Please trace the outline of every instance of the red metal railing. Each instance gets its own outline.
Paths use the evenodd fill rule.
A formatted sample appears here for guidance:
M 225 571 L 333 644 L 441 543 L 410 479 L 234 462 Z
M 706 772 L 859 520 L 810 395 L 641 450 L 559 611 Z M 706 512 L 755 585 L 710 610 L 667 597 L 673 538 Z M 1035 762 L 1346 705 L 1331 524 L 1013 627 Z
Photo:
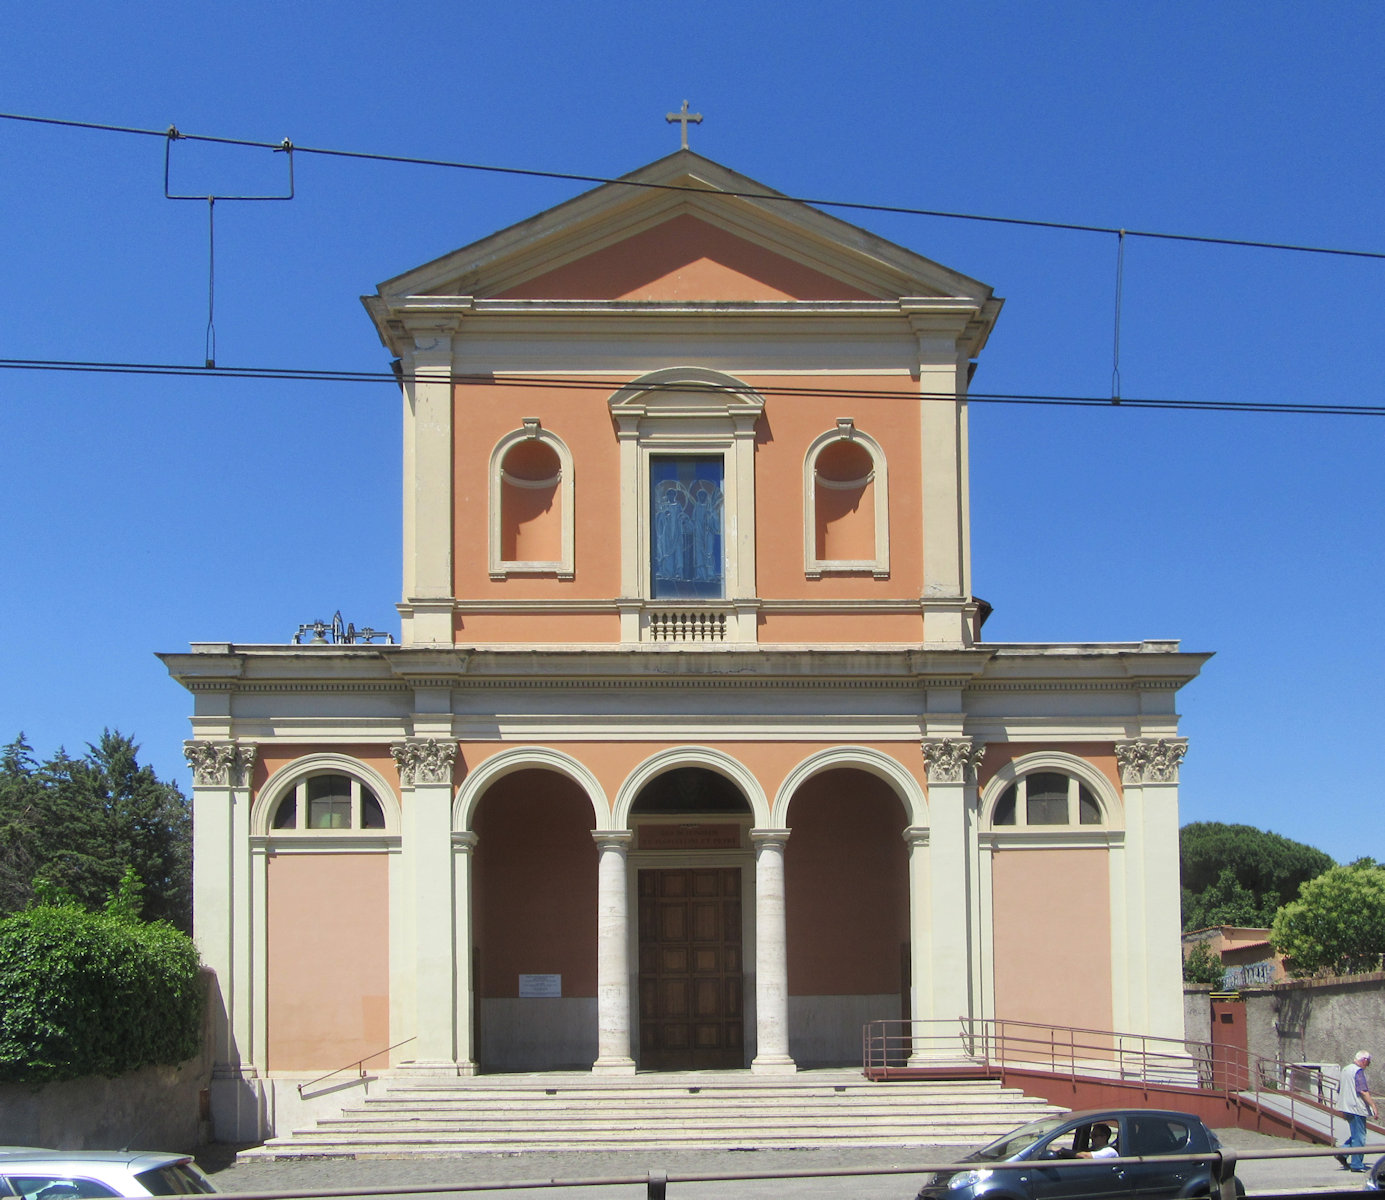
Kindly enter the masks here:
M 1067 1102 L 1111 1104 L 1121 1091 L 1139 1091 L 1147 1105 L 1155 1092 L 1173 1108 L 1181 1095 L 1186 1107 L 1193 1097 L 1217 1097 L 1230 1108 L 1250 1108 L 1287 1131 L 1319 1140 L 1331 1139 L 1336 1077 L 1310 1065 L 1287 1065 L 1231 1045 L 1003 1019 L 960 1018 L 955 1021 L 882 1020 L 869 1023 L 863 1030 L 863 1073 L 870 1079 L 975 1075 L 1025 1081 L 1044 1080 L 1062 1082 Z

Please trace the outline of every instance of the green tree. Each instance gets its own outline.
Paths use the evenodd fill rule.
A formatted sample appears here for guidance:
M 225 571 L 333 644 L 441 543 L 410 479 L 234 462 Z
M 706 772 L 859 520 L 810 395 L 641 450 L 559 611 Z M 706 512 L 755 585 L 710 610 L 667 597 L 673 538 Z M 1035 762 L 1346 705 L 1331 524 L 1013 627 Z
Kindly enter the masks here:
M 188 803 L 177 785 L 160 781 L 150 768 L 137 763 L 138 747 L 130 738 L 107 729 L 82 759 L 73 759 L 61 750 L 45 763 L 38 764 L 22 735 L 0 752 L 0 913 L 20 911 L 39 894 L 67 893 L 90 910 L 100 908 L 120 883 L 127 870 L 132 868 L 143 887 L 140 916 L 150 920 L 167 920 L 184 931 L 191 928 L 191 821 Z
M 0 912 L 19 910 L 28 902 L 35 873 L 35 844 L 43 817 L 42 788 L 37 776 L 38 764 L 22 734 L 12 742 L 0 749 Z
M 1184 826 L 1180 832 L 1180 863 L 1183 893 L 1183 928 L 1189 930 L 1224 924 L 1269 926 L 1282 901 L 1296 895 L 1303 884 L 1335 865 L 1330 856 L 1315 848 L 1255 827 L 1214 822 L 1197 822 Z
M 1184 982 L 1207 985 L 1219 985 L 1223 977 L 1224 969 L 1219 957 L 1212 952 L 1208 943 L 1200 941 L 1194 944 L 1184 958 L 1183 973 Z
M 1354 864 L 1334 867 L 1303 885 L 1298 898 L 1280 909 L 1272 925 L 1271 940 L 1277 950 L 1285 955 L 1287 969 L 1297 977 L 1321 973 L 1348 974 L 1378 969 L 1385 953 L 1385 868 Z

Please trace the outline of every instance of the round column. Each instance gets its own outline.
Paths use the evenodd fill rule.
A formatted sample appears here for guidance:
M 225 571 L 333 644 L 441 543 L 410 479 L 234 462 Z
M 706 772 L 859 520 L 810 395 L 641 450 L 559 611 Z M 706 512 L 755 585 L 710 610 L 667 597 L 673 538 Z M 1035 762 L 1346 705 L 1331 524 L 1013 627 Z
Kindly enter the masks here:
M 477 843 L 477 835 L 469 830 L 451 834 L 454 882 L 454 1010 L 456 1014 L 456 1066 L 459 1075 L 470 1076 L 477 1073 L 476 1059 L 472 959 L 472 906 L 471 883 L 473 852 Z
M 631 1055 L 629 944 L 626 853 L 633 836 L 631 832 L 598 830 L 592 833 L 599 849 L 597 915 L 598 1056 L 593 1066 L 593 1074 L 634 1075 L 636 1065 Z
M 753 1072 L 771 1074 L 796 1072 L 796 1066 L 788 1051 L 788 1000 L 784 850 L 790 831 L 784 830 L 752 830 L 750 835 L 756 858 L 756 1015 L 757 1053 L 751 1065 Z
M 930 986 L 932 956 L 931 943 L 931 907 L 929 857 L 930 831 L 928 827 L 909 826 L 902 833 L 908 848 L 910 959 L 910 978 L 909 1015 L 912 1022 L 926 1021 L 934 1016 Z M 922 1038 L 915 1043 L 912 1026 L 909 1031 L 910 1063 L 926 1057 L 927 1041 Z M 927 1026 L 918 1026 L 921 1035 Z

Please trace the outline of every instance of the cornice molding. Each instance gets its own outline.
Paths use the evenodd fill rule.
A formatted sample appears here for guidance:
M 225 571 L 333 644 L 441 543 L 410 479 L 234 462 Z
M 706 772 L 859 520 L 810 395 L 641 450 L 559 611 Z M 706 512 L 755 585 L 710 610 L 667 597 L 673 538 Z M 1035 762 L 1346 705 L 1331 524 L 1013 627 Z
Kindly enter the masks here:
M 984 830 L 978 834 L 979 849 L 992 851 L 1074 849 L 1116 849 L 1125 845 L 1125 830 L 1108 828 L 1046 830 L 1030 827 L 1015 831 Z
M 430 686 L 426 684 L 410 684 L 387 680 L 323 681 L 310 679 L 298 680 L 287 679 L 270 681 L 229 680 L 215 683 L 191 682 L 184 685 L 190 692 L 218 692 L 233 691 L 239 694 L 274 693 L 357 693 L 406 694 L 414 690 L 414 686 Z M 431 686 L 449 686 L 445 683 Z
M 1021 680 L 971 681 L 966 684 L 966 691 L 980 693 L 1013 692 L 1100 691 L 1176 690 L 1182 687 L 1187 681 L 1183 679 L 1165 679 L 1145 680 L 1123 678 L 1119 679 L 1091 680 L 1076 679 L 1068 680 L 1043 680 L 1031 681 Z
M 365 853 L 401 853 L 402 840 L 399 834 L 383 834 L 376 831 L 359 832 L 298 830 L 290 832 L 277 832 L 269 834 L 252 834 L 248 840 L 253 853 L 263 855 L 340 853 L 344 852 Z

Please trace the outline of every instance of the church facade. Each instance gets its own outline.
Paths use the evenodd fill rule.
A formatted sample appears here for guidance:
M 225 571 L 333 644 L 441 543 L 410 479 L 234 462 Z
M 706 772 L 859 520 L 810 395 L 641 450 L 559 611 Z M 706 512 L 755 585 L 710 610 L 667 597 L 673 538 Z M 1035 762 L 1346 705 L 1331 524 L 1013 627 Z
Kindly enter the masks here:
M 1169 642 L 1010 644 L 985 642 L 970 571 L 967 382 L 1002 307 L 990 288 L 685 150 L 383 284 L 364 303 L 401 377 L 404 437 L 404 561 L 399 644 L 194 645 L 162 659 L 192 695 L 196 939 L 217 980 L 214 1105 L 219 1136 L 259 1136 L 275 1090 L 365 1058 L 373 1071 L 436 1073 L 745 1069 L 765 1073 L 858 1062 L 865 1021 L 991 1017 L 1181 1037 L 1176 695 L 1207 659 Z

